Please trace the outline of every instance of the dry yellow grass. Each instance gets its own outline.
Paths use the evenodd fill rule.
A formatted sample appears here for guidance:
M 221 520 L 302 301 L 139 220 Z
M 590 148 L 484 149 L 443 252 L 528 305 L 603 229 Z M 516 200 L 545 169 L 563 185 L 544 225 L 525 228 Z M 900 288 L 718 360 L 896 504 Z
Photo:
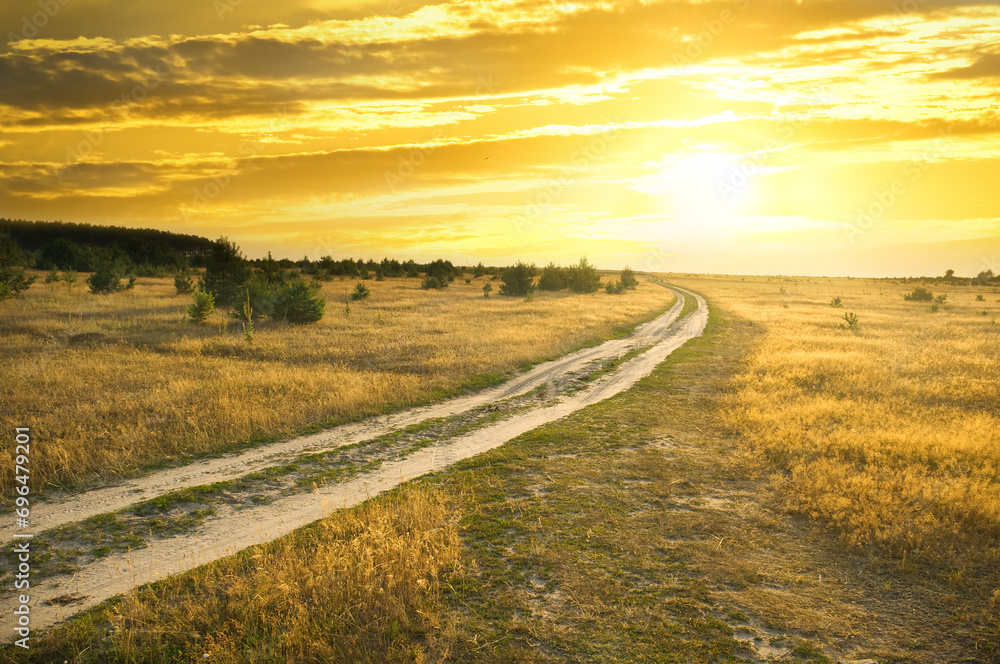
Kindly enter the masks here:
M 6 378 L 0 397 L 0 415 L 4 428 L 31 426 L 36 444 L 31 457 L 34 484 L 63 483 L 134 472 L 144 465 L 189 454 L 219 451 L 250 440 L 291 434 L 313 424 L 359 417 L 426 400 L 484 374 L 505 374 L 524 364 L 555 356 L 626 329 L 672 302 L 673 296 L 661 287 L 645 283 L 625 296 L 539 293 L 533 301 L 482 296 L 483 277 L 468 284 L 459 279 L 444 291 L 421 291 L 417 278 L 369 282 L 374 295 L 345 309 L 344 298 L 354 281 L 334 281 L 323 285 L 328 301 L 326 318 L 312 326 L 258 323 L 255 342 L 247 344 L 237 322 L 219 314 L 205 326 L 188 323 L 185 312 L 191 296 L 175 296 L 172 279 L 140 279 L 134 290 L 108 296 L 90 295 L 82 277 L 76 284 L 37 284 L 18 299 L 0 302 L 0 365 Z M 0 497 L 13 496 L 10 474 L 0 478 Z M 0 461 L 12 467 L 12 447 L 0 452 Z
M 677 282 L 700 291 L 729 311 L 763 326 L 761 341 L 736 379 L 728 423 L 756 451 L 784 472 L 776 479 L 788 507 L 834 526 L 852 546 L 876 546 L 896 555 L 942 560 L 974 550 L 976 557 L 993 555 L 1000 532 L 1000 371 L 1000 305 L 994 288 L 927 285 L 936 294 L 948 294 L 948 302 L 932 313 L 927 304 L 902 300 L 914 286 L 881 281 L 850 279 L 678 278 Z M 857 333 L 838 327 L 845 312 L 857 313 L 861 322 Z M 833 297 L 843 298 L 843 309 L 829 306 Z
M 254 547 L 218 563 L 135 592 L 102 613 L 108 624 L 95 625 L 87 618 L 50 632 L 31 654 L 39 661 L 188 662 L 238 663 L 253 662 L 422 662 L 424 648 L 413 641 L 431 645 L 443 634 L 438 619 L 439 575 L 455 570 L 462 550 L 455 521 L 438 492 L 410 486 L 350 510 L 342 510 L 300 532 L 268 545 Z

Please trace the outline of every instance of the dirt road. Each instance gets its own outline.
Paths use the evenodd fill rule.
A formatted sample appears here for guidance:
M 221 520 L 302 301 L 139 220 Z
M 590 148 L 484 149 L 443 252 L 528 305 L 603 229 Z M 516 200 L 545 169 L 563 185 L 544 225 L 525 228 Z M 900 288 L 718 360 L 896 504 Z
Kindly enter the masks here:
M 252 545 L 276 539 L 339 508 L 350 507 L 394 486 L 496 447 L 521 434 L 624 391 L 654 370 L 672 351 L 703 332 L 709 315 L 705 300 L 693 293 L 671 286 L 679 300 L 667 313 L 637 328 L 630 335 L 541 364 L 499 386 L 465 396 L 257 448 L 242 453 L 157 472 L 113 486 L 74 495 L 57 496 L 44 503 L 33 505 L 31 514 L 35 541 L 43 541 L 46 529 L 119 510 L 170 492 L 242 477 L 314 454 L 358 444 L 431 420 L 460 417 L 532 393 L 545 393 L 546 399 L 524 402 L 500 419 L 482 422 L 470 431 L 442 437 L 410 453 L 385 458 L 374 470 L 354 475 L 343 481 L 327 483 L 310 492 L 286 495 L 276 492 L 265 504 L 221 510 L 194 531 L 151 540 L 142 548 L 94 560 L 72 575 L 51 576 L 31 584 L 31 626 L 35 629 L 51 626 L 81 610 L 138 586 L 212 561 Z M 15 597 L 0 598 L 7 640 L 12 640 Z M 685 298 L 694 298 L 698 307 L 679 321 Z M 10 547 L 15 530 L 6 526 L 0 533 L 5 547 Z M 48 599 L 71 596 L 75 599 L 66 605 L 46 605 Z M 608 363 L 628 358 L 607 371 Z

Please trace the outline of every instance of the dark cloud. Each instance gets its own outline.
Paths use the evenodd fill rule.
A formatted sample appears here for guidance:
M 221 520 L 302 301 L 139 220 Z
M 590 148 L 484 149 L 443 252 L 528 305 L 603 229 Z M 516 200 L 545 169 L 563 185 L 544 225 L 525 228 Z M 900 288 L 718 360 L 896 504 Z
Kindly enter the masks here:
M 966 67 L 957 68 L 931 74 L 931 78 L 956 79 L 993 78 L 1000 77 L 1000 54 L 987 53 L 979 56 L 973 64 Z

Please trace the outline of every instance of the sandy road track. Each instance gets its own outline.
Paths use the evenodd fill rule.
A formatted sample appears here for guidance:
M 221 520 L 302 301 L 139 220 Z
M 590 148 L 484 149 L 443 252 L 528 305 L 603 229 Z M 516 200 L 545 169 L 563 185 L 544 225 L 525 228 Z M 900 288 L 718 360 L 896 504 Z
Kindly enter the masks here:
M 637 328 L 630 335 L 541 364 L 502 385 L 473 394 L 265 446 L 241 453 L 184 467 L 167 469 L 111 487 L 56 498 L 32 507 L 33 532 L 41 539 L 42 530 L 122 508 L 179 489 L 235 478 L 288 461 L 301 454 L 319 452 L 368 440 L 432 418 L 453 416 L 557 382 L 569 375 L 592 368 L 595 363 L 618 359 L 640 349 L 645 349 L 583 388 L 463 434 L 443 440 L 400 459 L 384 462 L 376 470 L 302 494 L 277 497 L 267 504 L 236 510 L 224 510 L 192 533 L 150 541 L 147 547 L 88 563 L 74 575 L 53 576 L 31 584 L 32 629 L 55 625 L 77 612 L 137 586 L 197 567 L 250 546 L 276 539 L 339 508 L 352 506 L 394 486 L 496 447 L 521 434 L 624 391 L 647 375 L 674 350 L 703 332 L 708 318 L 707 304 L 699 295 L 672 286 L 679 300 L 668 312 Z M 0 599 L 7 641 L 12 640 L 14 597 Z M 66 606 L 45 606 L 44 601 L 70 593 L 81 599 Z M 696 299 L 696 311 L 679 320 L 685 298 Z M 0 533 L 7 547 L 15 530 L 7 526 Z

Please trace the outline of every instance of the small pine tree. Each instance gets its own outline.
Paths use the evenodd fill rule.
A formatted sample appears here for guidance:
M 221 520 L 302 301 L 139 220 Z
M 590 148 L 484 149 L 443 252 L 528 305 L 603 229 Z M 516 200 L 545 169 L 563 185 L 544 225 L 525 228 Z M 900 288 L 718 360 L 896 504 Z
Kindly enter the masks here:
M 566 287 L 566 281 L 563 269 L 558 266 L 555 263 L 551 262 L 542 270 L 538 285 L 539 290 L 548 291 L 558 291 Z
M 187 308 L 187 311 L 191 321 L 197 324 L 206 321 L 210 315 L 214 312 L 215 306 L 214 296 L 209 292 L 199 290 L 194 293 L 194 303 Z
M 246 294 L 246 300 L 243 305 L 242 316 L 244 320 L 242 324 L 245 339 L 248 343 L 252 343 L 254 339 L 253 311 L 250 300 L 250 293 L 248 288 Z
M 219 238 L 213 245 L 211 254 L 206 258 L 206 268 L 200 279 L 199 286 L 201 290 L 212 293 L 216 303 L 222 306 L 231 306 L 238 307 L 242 305 L 242 295 L 252 277 L 252 271 L 249 263 L 243 256 L 239 248 L 225 238 Z
M 319 321 L 324 316 L 326 299 L 318 294 L 321 289 L 320 284 L 314 281 L 308 281 L 300 276 L 288 280 L 288 282 L 282 285 L 275 303 L 274 318 L 287 320 L 292 323 L 301 324 Z
M 484 298 L 489 299 L 490 293 L 493 289 L 492 284 L 488 282 L 484 284 L 482 289 Z
M 72 270 L 67 270 L 62 272 L 61 278 L 67 285 L 71 285 L 77 281 L 78 276 L 76 272 Z
M 500 294 L 506 296 L 516 296 L 525 297 L 534 292 L 536 287 L 533 280 L 537 270 L 534 264 L 530 265 L 519 261 L 513 266 L 506 268 L 502 271 L 502 283 L 499 290 Z
M 95 294 L 105 295 L 122 291 L 126 288 L 120 283 L 123 277 L 122 270 L 110 262 L 105 261 L 100 263 L 96 266 L 95 270 L 87 280 L 91 292 Z
M 354 290 L 351 294 L 351 300 L 357 301 L 368 298 L 371 294 L 370 289 L 362 282 L 358 282 L 356 285 Z
M 629 266 L 625 266 L 622 270 L 620 276 L 620 283 L 624 290 L 631 290 L 636 289 L 638 285 L 638 281 L 633 271 Z
M 58 269 L 54 265 L 46 276 L 45 281 L 47 284 L 56 282 L 60 281 L 60 274 Z
M 191 278 L 182 272 L 178 272 L 175 276 L 174 283 L 177 295 L 188 295 L 194 292 L 194 285 Z
M 611 294 L 621 294 L 625 292 L 626 288 L 622 281 L 611 281 L 606 284 L 605 289 L 606 293 Z
M 586 257 L 582 257 L 577 265 L 567 268 L 567 279 L 568 287 L 575 292 L 580 293 L 592 293 L 598 290 L 600 286 L 600 277 L 597 273 L 596 268 L 587 261 Z

